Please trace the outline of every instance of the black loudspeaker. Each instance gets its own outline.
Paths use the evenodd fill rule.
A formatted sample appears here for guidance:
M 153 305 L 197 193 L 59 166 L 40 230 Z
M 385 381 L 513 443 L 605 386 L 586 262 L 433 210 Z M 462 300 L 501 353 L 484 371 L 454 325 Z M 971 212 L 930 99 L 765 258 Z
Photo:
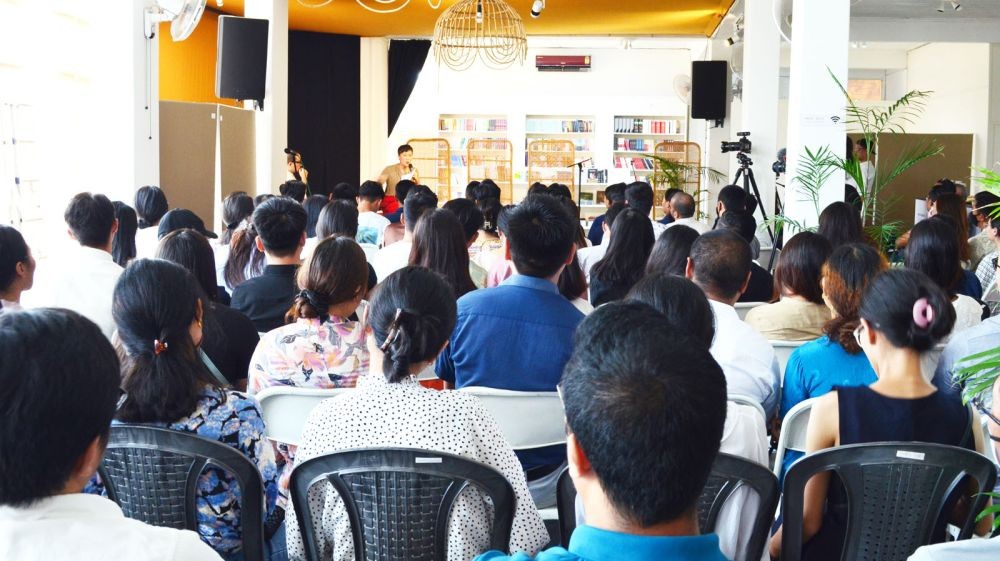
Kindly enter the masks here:
M 700 119 L 717 120 L 724 120 L 727 112 L 728 70 L 726 61 L 692 61 L 691 117 Z
M 268 20 L 244 18 L 233 16 L 220 16 L 218 28 L 216 80 L 215 91 L 217 97 L 241 100 L 256 100 L 262 109 L 265 93 L 265 86 L 269 24 Z

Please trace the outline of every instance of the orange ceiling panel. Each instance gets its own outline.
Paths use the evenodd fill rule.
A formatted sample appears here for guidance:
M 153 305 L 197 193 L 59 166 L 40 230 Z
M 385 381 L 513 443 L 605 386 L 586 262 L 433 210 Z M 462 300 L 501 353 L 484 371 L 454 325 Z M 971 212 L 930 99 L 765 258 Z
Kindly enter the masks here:
M 524 19 L 527 35 L 633 36 L 638 35 L 710 36 L 735 0 L 546 0 L 546 7 L 540 18 L 534 19 L 529 16 L 532 0 L 506 0 Z M 308 8 L 296 0 L 289 0 L 289 28 L 295 30 L 366 36 L 407 37 L 430 37 L 439 14 L 458 0 L 440 0 L 440 9 L 433 9 L 427 0 L 410 0 L 404 8 L 394 14 L 375 14 L 359 6 L 357 0 L 335 0 L 321 8 Z M 224 0 L 221 10 L 229 14 L 242 15 L 245 0 Z M 371 6 L 398 5 L 407 0 L 362 0 Z M 208 0 L 209 7 L 215 7 L 215 0 Z M 303 0 L 315 4 L 318 0 Z

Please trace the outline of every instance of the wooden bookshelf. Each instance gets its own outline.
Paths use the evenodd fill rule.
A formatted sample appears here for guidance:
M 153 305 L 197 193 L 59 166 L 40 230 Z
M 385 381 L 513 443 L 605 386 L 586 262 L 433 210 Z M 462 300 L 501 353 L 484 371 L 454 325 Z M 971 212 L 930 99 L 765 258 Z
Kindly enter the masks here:
M 467 148 L 467 181 L 480 180 L 490 178 L 501 188 L 501 202 L 505 204 L 513 204 L 513 145 L 509 140 L 491 139 L 470 139 Z
M 537 181 L 545 184 L 560 183 L 567 185 L 575 199 L 575 170 L 573 166 L 578 156 L 575 150 L 574 142 L 569 140 L 545 139 L 541 140 L 530 140 L 526 151 L 527 163 L 527 182 L 529 186 Z
M 613 164 L 616 169 L 628 169 L 635 175 L 641 177 L 655 173 L 655 161 L 647 156 L 653 153 L 659 143 L 667 141 L 686 141 L 686 132 L 684 128 L 686 120 L 684 116 L 660 116 L 624 115 L 614 117 L 613 126 L 614 133 L 613 137 L 614 141 L 612 148 Z
M 468 168 L 467 155 L 467 149 L 470 141 L 474 139 L 479 140 L 495 139 L 508 140 L 508 119 L 506 115 L 496 114 L 440 114 L 438 121 L 438 136 L 447 139 L 451 146 L 451 167 L 453 171 L 451 189 L 456 192 L 465 186 L 459 183 L 467 176 L 468 172 L 462 168 Z
M 579 159 L 592 158 L 595 145 L 595 120 L 593 116 L 566 115 L 527 115 L 525 123 L 525 138 L 526 160 L 527 165 L 527 151 L 530 143 L 537 140 L 559 140 L 572 142 L 574 148 L 575 156 Z
M 451 168 L 451 152 L 449 140 L 442 138 L 417 138 L 406 141 L 413 149 L 414 153 L 412 162 L 414 167 L 418 170 L 420 182 L 430 188 L 440 198 L 447 200 L 451 198 L 452 177 Z

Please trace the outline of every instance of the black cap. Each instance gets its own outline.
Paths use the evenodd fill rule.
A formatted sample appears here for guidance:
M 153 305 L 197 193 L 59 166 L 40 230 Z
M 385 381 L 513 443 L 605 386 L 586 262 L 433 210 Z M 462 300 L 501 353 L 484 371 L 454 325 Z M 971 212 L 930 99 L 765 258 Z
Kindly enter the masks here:
M 209 238 L 218 238 L 217 234 L 207 230 L 201 218 L 191 211 L 186 209 L 172 209 L 165 214 L 160 220 L 158 228 L 158 239 L 161 239 L 170 233 L 177 230 L 184 229 L 192 229 L 200 233 Z

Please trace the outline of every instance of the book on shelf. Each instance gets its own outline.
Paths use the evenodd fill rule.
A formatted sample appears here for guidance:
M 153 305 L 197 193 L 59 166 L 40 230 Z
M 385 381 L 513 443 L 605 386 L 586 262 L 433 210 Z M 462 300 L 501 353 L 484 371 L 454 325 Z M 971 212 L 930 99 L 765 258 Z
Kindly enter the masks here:
M 526 126 L 526 132 L 530 134 L 541 133 L 584 133 L 593 132 L 594 125 L 593 121 L 580 119 L 574 120 L 542 119 L 528 119 Z
M 614 158 L 615 167 L 619 169 L 631 169 L 649 171 L 656 169 L 655 160 L 651 158 L 641 158 L 637 157 L 631 158 L 619 156 Z
M 616 137 L 616 149 L 620 151 L 630 151 L 649 152 L 653 150 L 653 143 L 646 139 L 627 138 L 623 137 Z
M 582 191 L 579 195 L 579 205 L 593 205 L 595 201 L 595 193 L 591 191 Z
M 680 134 L 681 130 L 680 121 L 675 119 L 648 119 L 629 117 L 616 117 L 614 120 L 614 129 L 616 134 L 650 134 L 673 135 Z
M 508 129 L 507 119 L 471 118 L 449 118 L 441 117 L 439 120 L 439 130 L 443 132 L 506 132 Z

